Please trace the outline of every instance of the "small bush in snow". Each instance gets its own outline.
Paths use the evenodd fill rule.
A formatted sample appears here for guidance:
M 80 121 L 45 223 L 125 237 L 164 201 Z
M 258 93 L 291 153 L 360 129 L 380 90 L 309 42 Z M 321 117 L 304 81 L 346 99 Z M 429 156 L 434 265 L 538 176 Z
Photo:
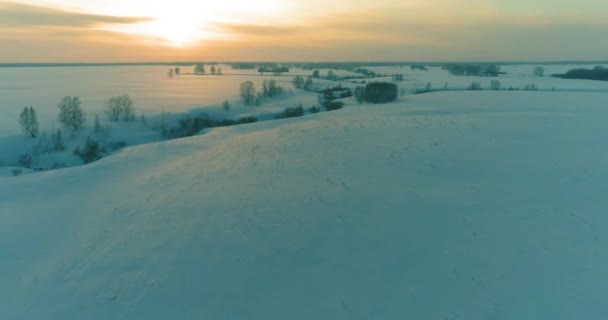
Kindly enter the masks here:
M 365 100 L 365 87 L 361 86 L 357 86 L 354 91 L 354 96 L 356 101 L 360 104 L 362 104 Z
M 243 117 L 238 120 L 238 123 L 243 124 L 254 123 L 258 121 L 259 120 L 255 117 L 253 116 L 246 116 L 248 117 Z
M 23 111 L 21 112 L 20 117 L 19 123 L 24 133 L 28 135 L 32 138 L 34 138 L 38 135 L 39 131 L 39 126 L 37 116 L 35 111 L 33 107 L 29 106 L 30 107 L 24 107 Z
M 525 91 L 537 91 L 538 89 L 535 84 L 531 83 L 533 84 L 528 84 L 522 89 Z
M 200 75 L 205 73 L 205 68 L 204 64 L 197 64 L 194 69 L 194 74 Z
M 203 113 L 197 116 L 192 116 L 188 115 L 179 120 L 178 124 L 178 128 L 173 129 L 173 133 L 174 137 L 179 138 L 183 137 L 192 136 L 198 133 L 202 130 L 208 127 L 212 127 L 213 122 L 208 115 Z
M 294 77 L 292 81 L 293 84 L 296 89 L 303 89 L 305 84 L 305 80 L 303 76 L 298 75 Z
M 85 112 L 81 109 L 80 105 L 81 103 L 78 97 L 74 97 L 66 96 L 60 101 L 58 105 L 59 111 L 58 119 L 64 126 L 73 130 L 73 131 L 77 131 L 83 127 L 86 121 L 86 117 Z
M 113 141 L 108 143 L 107 143 L 106 147 L 109 153 L 117 150 L 125 148 L 127 145 L 128 144 L 124 141 Z
M 23 172 L 23 170 L 21 169 L 13 169 L 12 171 L 12 175 L 14 176 L 18 176 L 22 174 Z
M 304 86 L 304 90 L 312 91 L 313 89 L 313 80 L 312 76 L 308 76 L 305 81 Z
M 227 100 L 225 100 L 222 105 L 222 109 L 227 112 L 229 112 L 231 110 L 231 106 L 229 101 Z
M 254 103 L 255 106 L 259 106 L 263 103 L 264 97 L 262 93 L 258 93 L 256 96 Z
M 279 119 L 288 118 L 298 117 L 303 116 L 304 112 L 302 105 L 300 105 L 296 107 L 289 107 L 284 109 L 284 111 L 276 115 L 275 118 Z
M 482 90 L 481 85 L 479 82 L 472 82 L 467 88 L 467 90 Z
M 18 162 L 19 165 L 26 168 L 31 168 L 33 161 L 32 156 L 28 154 L 24 154 L 19 157 Z
M 364 100 L 369 103 L 373 103 L 378 104 L 391 102 L 397 99 L 398 91 L 398 87 L 396 84 L 388 82 L 374 82 L 366 85 L 364 93 Z
M 491 80 L 490 87 L 491 90 L 501 90 L 501 82 L 498 80 Z
M 326 110 L 328 111 L 332 111 L 341 109 L 344 105 L 344 102 L 340 101 L 333 101 L 325 105 Z
M 322 110 L 320 108 L 316 106 L 313 106 L 308 109 L 309 113 L 313 114 L 318 113 Z
M 110 132 L 111 130 L 109 126 L 105 126 L 101 125 L 99 117 L 96 114 L 94 122 L 94 133 L 102 137 L 106 137 L 110 135 Z M 144 121 L 146 120 L 144 119 L 143 119 Z
M 66 148 L 63 142 L 62 133 L 62 131 L 58 129 L 53 133 L 52 134 L 51 139 L 54 151 L 64 151 Z
M 65 168 L 66 166 L 67 165 L 63 162 L 55 162 L 51 167 L 51 169 L 56 169 Z
M 335 99 L 341 98 L 345 98 L 353 96 L 352 90 L 349 88 L 343 87 L 339 84 L 338 86 L 326 88 L 320 91 L 318 96 L 318 100 L 321 105 L 325 105 L 329 103 Z
M 97 141 L 88 137 L 85 143 L 82 147 L 76 147 L 72 153 L 77 156 L 85 163 L 90 163 L 101 159 L 106 152 L 105 148 Z
M 169 126 L 168 123 L 170 119 L 170 113 L 166 112 L 162 112 L 159 117 L 159 119 L 152 124 L 151 128 L 156 131 L 160 131 L 162 135 L 166 135 Z

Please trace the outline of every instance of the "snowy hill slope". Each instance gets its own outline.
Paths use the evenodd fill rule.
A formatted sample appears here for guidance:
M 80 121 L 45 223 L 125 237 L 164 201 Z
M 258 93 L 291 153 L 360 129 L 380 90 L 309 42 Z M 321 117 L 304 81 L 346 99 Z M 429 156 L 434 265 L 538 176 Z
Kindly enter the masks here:
M 411 97 L 406 103 L 377 106 L 366 105 L 295 119 L 217 129 L 193 138 L 136 146 L 87 166 L 0 179 L 0 319 L 574 319 L 603 319 L 607 309 L 604 299 L 608 284 L 604 266 L 608 265 L 608 198 L 604 195 L 608 187 L 608 109 L 604 103 L 608 95 L 540 92 L 450 92 Z

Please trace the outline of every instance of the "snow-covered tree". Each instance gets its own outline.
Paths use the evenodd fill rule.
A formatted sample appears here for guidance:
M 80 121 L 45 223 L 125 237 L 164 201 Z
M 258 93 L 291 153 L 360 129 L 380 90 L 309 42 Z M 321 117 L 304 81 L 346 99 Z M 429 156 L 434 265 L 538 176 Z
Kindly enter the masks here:
M 199 74 L 204 74 L 205 72 L 205 68 L 203 64 L 198 64 L 195 66 L 194 73 L 198 75 Z
M 117 121 L 121 120 L 127 122 L 135 120 L 134 108 L 132 99 L 127 95 L 120 96 L 116 96 L 109 99 L 105 104 L 105 112 L 108 117 L 110 121 Z
M 365 87 L 361 86 L 357 86 L 354 91 L 354 96 L 356 100 L 359 104 L 362 104 L 364 102 L 365 98 Z
M 28 135 L 33 138 L 37 136 L 39 132 L 39 126 L 36 113 L 33 107 L 29 106 L 30 107 L 25 107 L 21 113 L 19 122 L 24 133 Z
M 63 142 L 62 133 L 63 132 L 59 129 L 53 133 L 51 138 L 52 140 L 53 145 L 53 149 L 56 151 L 61 151 L 65 150 L 65 146 Z
M 304 86 L 304 90 L 307 90 L 312 91 L 313 89 L 313 80 L 312 76 L 308 76 L 306 79 Z
M 292 81 L 293 84 L 296 89 L 301 89 L 304 87 L 305 83 L 305 81 L 303 77 L 299 75 L 298 75 L 294 77 Z
M 500 90 L 501 88 L 501 82 L 498 80 L 492 80 L 490 84 L 491 91 L 492 90 Z
M 253 82 L 249 81 L 245 81 L 247 82 L 243 82 L 240 86 L 240 94 L 243 104 L 248 105 L 253 105 L 255 101 L 255 88 Z
M 74 97 L 66 96 L 60 101 L 58 105 L 59 111 L 58 119 L 64 126 L 73 130 L 77 131 L 83 127 L 86 121 L 86 117 L 85 112 L 81 109 L 80 105 L 81 103 L 78 97 Z

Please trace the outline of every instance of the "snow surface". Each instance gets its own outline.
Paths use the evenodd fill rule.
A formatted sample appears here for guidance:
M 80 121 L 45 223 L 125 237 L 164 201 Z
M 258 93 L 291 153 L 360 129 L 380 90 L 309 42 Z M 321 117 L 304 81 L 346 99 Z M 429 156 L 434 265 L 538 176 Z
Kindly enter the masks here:
M 273 79 L 288 89 L 292 88 L 291 82 L 294 75 L 311 73 L 311 71 L 295 70 L 280 77 L 269 75 L 261 76 L 253 70 L 232 70 L 228 65 L 221 65 L 224 74 L 220 76 L 206 75 L 197 76 L 191 74 L 193 67 L 181 66 L 182 74 L 171 79 L 166 75 L 171 66 L 102 66 L 96 67 L 2 68 L 0 75 L 0 136 L 20 133 L 18 118 L 23 107 L 32 105 L 37 111 L 41 129 L 47 129 L 58 127 L 57 118 L 57 105 L 63 96 L 79 96 L 82 103 L 82 107 L 87 113 L 90 126 L 96 113 L 103 118 L 104 102 L 113 96 L 128 94 L 134 100 L 137 113 L 142 112 L 151 115 L 167 112 L 176 113 L 189 111 L 198 108 L 221 108 L 222 101 L 227 100 L 234 104 L 239 101 L 239 85 L 245 81 L 253 81 L 257 88 L 261 88 L 262 81 Z
M 25 153 L 33 157 L 32 168 L 47 170 L 58 167 L 75 166 L 83 162 L 70 152 L 77 146 L 82 146 L 88 136 L 106 143 L 124 142 L 128 145 L 136 145 L 165 139 L 156 131 L 152 130 L 150 125 L 108 123 L 103 114 L 104 102 L 112 96 L 128 94 L 134 99 L 137 116 L 144 112 L 149 124 L 153 124 L 161 112 L 170 113 L 170 119 L 176 120 L 186 114 L 198 114 L 204 112 L 216 118 L 229 118 L 234 119 L 245 116 L 255 116 L 261 119 L 267 119 L 289 107 L 294 107 L 300 104 L 307 108 L 318 104 L 316 93 L 293 89 L 291 82 L 294 75 L 310 75 L 312 71 L 295 68 L 279 77 L 267 74 L 262 76 L 255 70 L 233 70 L 229 65 L 221 65 L 224 75 L 192 75 L 193 66 L 181 66 L 182 74 L 169 79 L 167 75 L 168 66 L 109 66 L 33 68 L 3 68 L 0 74 L 0 162 L 0 168 L 19 166 L 19 160 Z M 505 65 L 501 69 L 508 73 L 497 77 L 475 77 L 453 76 L 440 67 L 430 67 L 428 71 L 413 70 L 408 66 L 369 67 L 382 75 L 405 74 L 405 81 L 398 82 L 401 91 L 408 93 L 424 88 L 431 82 L 432 89 L 462 90 L 474 82 L 479 82 L 483 88 L 489 88 L 491 80 L 500 79 L 503 88 L 520 88 L 532 84 L 544 91 L 608 92 L 608 81 L 573 80 L 531 76 L 535 65 Z M 61 152 L 42 152 L 50 135 L 58 129 L 56 103 L 65 95 L 79 96 L 88 118 L 87 127 L 75 136 L 63 130 L 66 149 Z M 286 94 L 265 100 L 262 106 L 254 108 L 240 104 L 238 96 L 239 86 L 243 81 L 253 81 L 259 90 L 263 81 L 273 79 L 288 90 Z M 18 122 L 19 114 L 26 105 L 33 105 L 37 111 L 41 130 L 48 137 L 32 139 L 21 134 Z M 352 88 L 361 85 L 362 80 L 330 81 L 316 78 L 313 82 L 316 89 L 340 84 Z M 574 68 L 593 67 L 589 65 L 545 65 L 545 74 L 563 73 Z M 99 116 L 103 125 L 111 128 L 110 136 L 99 137 L 92 130 L 95 115 Z M 340 77 L 361 76 L 350 71 L 331 70 Z M 231 103 L 231 111 L 222 111 L 222 103 L 225 99 Z M 390 77 L 379 77 L 368 81 L 390 81 Z M 320 69 L 321 76 L 326 75 L 331 69 Z M 352 98 L 346 100 L 347 104 L 355 104 Z
M 446 92 L 412 96 L 394 104 L 356 106 L 301 118 L 214 129 L 200 136 L 131 147 L 87 166 L 0 179 L 0 319 L 473 319 L 604 319 L 606 314 L 608 222 L 608 165 L 608 112 L 605 93 L 546 92 Z
M 20 155 L 32 154 L 34 168 L 47 169 L 57 166 L 74 166 L 83 163 L 70 152 L 77 146 L 81 146 L 88 136 L 103 142 L 124 142 L 131 146 L 165 139 L 151 128 L 162 112 L 169 113 L 169 118 L 175 120 L 186 114 L 197 115 L 204 112 L 215 118 L 235 119 L 245 116 L 267 117 L 282 111 L 287 107 L 293 107 L 300 104 L 307 108 L 319 104 L 316 93 L 293 89 L 292 80 L 294 75 L 310 74 L 310 71 L 295 69 L 283 76 L 261 75 L 254 70 L 232 70 L 228 65 L 221 65 L 225 73 L 221 76 L 188 74 L 193 68 L 181 67 L 183 73 L 170 79 L 165 75 L 170 66 L 72 67 L 32 68 L 4 68 L 0 74 L 0 124 L 0 167 L 16 166 Z M 19 125 L 19 114 L 24 106 L 33 105 L 37 111 L 41 133 L 49 136 L 61 127 L 57 120 L 57 103 L 65 95 L 79 96 L 87 116 L 86 128 L 75 135 L 64 129 L 63 134 L 66 150 L 62 152 L 40 152 L 41 138 L 32 139 L 22 134 Z M 141 123 L 109 123 L 104 114 L 104 104 L 110 97 L 127 93 L 134 100 L 137 120 L 143 112 L 149 125 L 143 127 Z M 239 100 L 239 85 L 245 81 L 253 81 L 257 89 L 261 91 L 262 81 L 275 80 L 288 91 L 279 97 L 267 98 L 261 107 L 243 106 Z M 110 127 L 111 135 L 101 138 L 93 132 L 93 125 L 96 114 L 100 118 L 101 124 Z M 314 81 L 317 88 L 332 86 L 335 82 L 319 79 Z M 230 111 L 221 110 L 224 99 L 231 103 Z

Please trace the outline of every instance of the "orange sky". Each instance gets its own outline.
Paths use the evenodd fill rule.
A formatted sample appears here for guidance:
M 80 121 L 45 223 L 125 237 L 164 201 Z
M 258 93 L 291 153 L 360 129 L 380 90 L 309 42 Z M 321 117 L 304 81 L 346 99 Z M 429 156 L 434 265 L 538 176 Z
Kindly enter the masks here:
M 572 2 L 561 0 L 524 1 L 520 0 L 400 0 L 338 0 L 334 1 L 304 0 L 281 1 L 277 0 L 225 0 L 212 3 L 205 1 L 86 0 L 0 1 L 0 38 L 4 44 L 0 54 L 0 62 L 90 62 L 141 61 L 371 61 L 398 60 L 402 61 L 465 60 L 608 60 L 608 24 L 600 13 L 608 11 L 608 1 L 580 0 L 573 9 Z

